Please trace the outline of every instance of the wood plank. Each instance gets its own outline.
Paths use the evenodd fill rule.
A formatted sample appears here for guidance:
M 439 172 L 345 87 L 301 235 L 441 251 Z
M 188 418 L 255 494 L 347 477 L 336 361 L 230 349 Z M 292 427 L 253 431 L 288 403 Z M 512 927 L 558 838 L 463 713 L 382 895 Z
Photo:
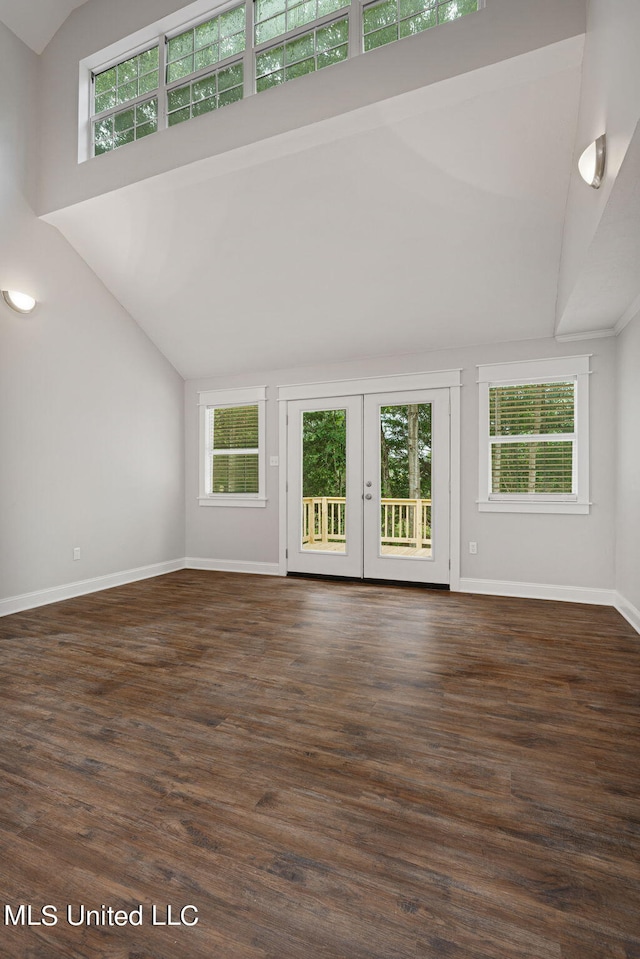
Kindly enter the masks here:
M 640 954 L 640 646 L 632 629 L 613 609 L 366 585 L 183 571 L 0 620 L 0 892 L 3 904 L 75 906 L 127 908 L 143 904 L 147 920 L 141 927 L 2 926 L 2 959 L 309 959 L 636 959 Z M 201 921 L 192 928 L 151 925 L 151 904 L 180 906 L 196 904 Z

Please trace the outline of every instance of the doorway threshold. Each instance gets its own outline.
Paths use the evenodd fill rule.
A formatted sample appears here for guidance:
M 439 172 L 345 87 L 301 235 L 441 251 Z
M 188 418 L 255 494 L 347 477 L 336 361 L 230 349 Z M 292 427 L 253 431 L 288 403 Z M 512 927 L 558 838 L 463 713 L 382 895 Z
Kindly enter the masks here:
M 366 577 L 357 577 L 333 575 L 303 572 L 287 571 L 287 577 L 308 579 L 325 581 L 348 582 L 371 585 L 407 588 L 415 588 L 445 591 L 450 591 L 450 584 L 427 583 L 390 579 L 381 579 Z

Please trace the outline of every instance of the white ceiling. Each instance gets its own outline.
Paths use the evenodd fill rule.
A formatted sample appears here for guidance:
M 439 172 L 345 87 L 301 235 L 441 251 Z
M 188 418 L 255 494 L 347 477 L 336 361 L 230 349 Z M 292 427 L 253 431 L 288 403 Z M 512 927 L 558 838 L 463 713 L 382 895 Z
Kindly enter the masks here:
M 4 24 L 36 53 L 40 54 L 72 11 L 83 4 L 87 0 L 0 0 L 0 19 Z
M 438 99 L 432 87 L 387 102 L 364 123 L 356 112 L 341 122 L 339 136 L 317 124 L 312 138 L 282 137 L 211 162 L 205 161 L 62 210 L 52 220 L 184 377 L 191 378 L 230 372 L 278 368 L 495 341 L 553 335 L 559 262 L 579 91 L 579 64 L 549 72 L 548 66 L 524 82 L 514 60 L 513 80 L 474 95 L 482 86 L 476 75 L 466 97 Z

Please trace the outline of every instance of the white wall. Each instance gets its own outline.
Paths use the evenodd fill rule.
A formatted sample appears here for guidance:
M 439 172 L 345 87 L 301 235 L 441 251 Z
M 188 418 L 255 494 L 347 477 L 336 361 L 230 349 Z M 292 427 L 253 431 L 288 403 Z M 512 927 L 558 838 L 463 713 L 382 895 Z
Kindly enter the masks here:
M 33 169 L 29 163 L 39 154 L 38 59 L 0 23 L 0 288 L 25 289 L 41 301 L 37 311 L 27 319 L 16 315 L 0 300 L 0 599 L 183 557 L 183 381 L 57 231 L 38 220 L 33 211 Z M 73 562 L 73 547 L 81 547 L 81 561 Z
M 617 404 L 618 409 L 617 460 L 617 528 L 616 551 L 616 587 L 623 599 L 635 609 L 636 625 L 640 630 L 640 314 L 626 326 L 618 338 Z
M 267 456 L 278 455 L 277 385 L 417 371 L 462 368 L 462 485 L 461 506 L 462 576 L 466 578 L 612 590 L 614 585 L 615 469 L 615 342 L 609 338 L 561 345 L 550 339 L 405 356 L 371 359 L 347 364 L 186 382 L 185 388 L 186 470 L 186 548 L 188 557 L 249 562 L 276 563 L 278 559 L 278 469 L 268 467 L 268 505 L 264 510 L 197 506 L 198 481 L 197 391 L 239 385 L 268 385 Z M 478 491 L 478 398 L 476 365 L 484 363 L 591 353 L 591 497 L 594 503 L 589 515 L 478 513 L 476 502 Z M 478 554 L 469 556 L 467 543 L 471 540 L 478 542 Z
M 580 109 L 576 138 L 576 154 L 571 177 L 559 280 L 558 317 L 562 314 L 584 266 L 587 253 L 610 197 L 615 181 L 640 118 L 640 3 L 636 0 L 589 0 L 587 30 L 584 52 Z M 604 131 L 607 136 L 607 166 L 605 180 L 598 191 L 586 189 L 577 172 L 577 159 L 588 145 Z

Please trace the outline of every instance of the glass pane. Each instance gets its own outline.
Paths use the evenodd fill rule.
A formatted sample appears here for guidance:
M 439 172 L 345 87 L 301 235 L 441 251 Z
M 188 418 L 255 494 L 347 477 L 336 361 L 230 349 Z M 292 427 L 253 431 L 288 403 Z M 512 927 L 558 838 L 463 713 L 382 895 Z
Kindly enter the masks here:
M 215 97 L 197 101 L 193 103 L 192 110 L 193 117 L 199 116 L 205 113 L 215 110 L 217 105 Z
M 289 65 L 313 56 L 314 52 L 314 38 L 313 34 L 307 34 L 299 38 L 285 43 L 285 64 Z
M 212 448 L 218 450 L 258 448 L 258 405 L 249 405 L 251 406 L 221 407 L 215 408 L 212 420 L 213 435 L 212 442 Z
M 257 93 L 262 91 L 283 83 L 284 81 L 284 70 L 280 70 L 259 78 L 258 78 L 256 85 Z
M 159 52 L 157 47 L 156 47 L 138 56 L 138 63 L 139 75 L 141 76 L 149 72 L 158 70 Z
M 116 87 L 116 68 L 114 67 L 100 74 L 95 77 L 95 90 L 96 96 Z
M 569 441 L 563 442 L 540 441 L 528 443 L 492 443 L 492 493 L 509 494 L 571 494 L 573 479 L 573 443 Z
M 243 32 L 245 24 L 245 8 L 242 6 L 221 15 L 219 19 L 220 27 L 220 34 L 221 38 L 229 37 L 236 33 Z
M 193 52 L 194 44 L 193 30 L 190 30 L 174 38 L 168 42 L 168 51 L 167 58 L 169 62 L 177 60 Z
M 256 24 L 285 11 L 286 7 L 286 0 L 256 0 L 255 7 L 255 18 Z
M 340 21 L 318 29 L 316 33 L 317 41 L 317 48 L 318 52 L 322 52 L 347 42 L 348 38 L 348 22 L 345 18 Z
M 384 407 L 380 408 L 381 520 L 380 555 L 387 556 L 426 558 L 432 556 L 431 518 L 432 462 L 432 412 L 431 403 Z
M 477 0 L 451 0 L 439 6 L 438 13 L 438 19 L 440 23 L 447 22 L 458 18 L 466 14 L 477 11 Z
M 237 64 L 222 70 L 218 74 L 218 87 L 221 92 L 230 88 L 241 85 L 243 81 L 243 64 Z
M 284 64 L 284 47 L 280 46 L 256 56 L 256 75 L 260 77 L 282 68 Z
M 195 53 L 195 70 L 197 71 L 205 68 L 217 62 L 218 60 L 218 44 L 207 46 Z
M 158 85 L 158 71 L 147 74 L 140 78 L 139 83 L 139 94 L 142 94 L 150 92 L 156 89 Z
M 167 69 L 167 82 L 172 82 L 188 75 L 193 72 L 193 56 L 186 56 L 188 57 L 170 64 Z
M 241 86 L 220 93 L 218 101 L 220 107 L 236 102 L 242 98 L 243 94 L 243 90 Z
M 196 48 L 200 48 L 216 42 L 218 38 L 218 19 L 213 19 L 195 28 L 195 44 Z
M 350 4 L 350 0 L 318 0 L 318 10 L 317 14 L 318 18 L 340 9 Z
M 245 46 L 244 34 L 237 34 L 229 38 L 223 39 L 220 42 L 220 59 L 222 60 L 244 50 Z
M 363 25 L 364 33 L 367 34 L 372 32 L 397 21 L 398 17 L 397 7 L 395 0 L 385 0 L 385 2 L 376 5 L 365 10 L 363 14 Z
M 408 19 L 401 22 L 399 26 L 399 30 L 400 38 L 413 35 L 436 25 L 436 16 L 435 11 L 428 11 Z
M 286 31 L 285 15 L 281 14 L 255 26 L 255 41 L 257 45 L 280 35 Z
M 512 386 L 490 387 L 490 435 L 496 436 L 536 435 L 555 433 L 572 433 L 574 429 L 574 410 L 575 384 L 573 381 L 542 384 L 521 384 Z
M 397 25 L 392 25 L 365 36 L 364 41 L 364 46 L 365 52 L 380 46 L 394 41 L 398 39 L 398 30 Z
M 117 66 L 117 79 L 118 85 L 120 85 L 136 79 L 138 75 L 138 69 L 137 58 L 133 58 L 122 63 Z
M 347 422 L 346 409 L 318 411 L 304 411 L 302 417 L 302 549 L 340 553 L 346 553 L 346 454 Z
M 346 59 L 348 55 L 348 44 L 343 44 L 343 45 L 322 53 L 319 53 L 317 57 L 317 70 L 321 69 L 326 66 L 328 66 Z
M 241 454 L 214 454 L 212 466 L 212 493 L 225 493 L 232 494 L 251 493 L 258 494 L 259 488 L 258 453 L 246 453 Z
M 316 7 L 315 0 L 307 0 L 307 2 L 294 6 L 288 11 L 287 18 L 287 29 L 291 30 L 299 26 L 312 22 L 316 17 Z

